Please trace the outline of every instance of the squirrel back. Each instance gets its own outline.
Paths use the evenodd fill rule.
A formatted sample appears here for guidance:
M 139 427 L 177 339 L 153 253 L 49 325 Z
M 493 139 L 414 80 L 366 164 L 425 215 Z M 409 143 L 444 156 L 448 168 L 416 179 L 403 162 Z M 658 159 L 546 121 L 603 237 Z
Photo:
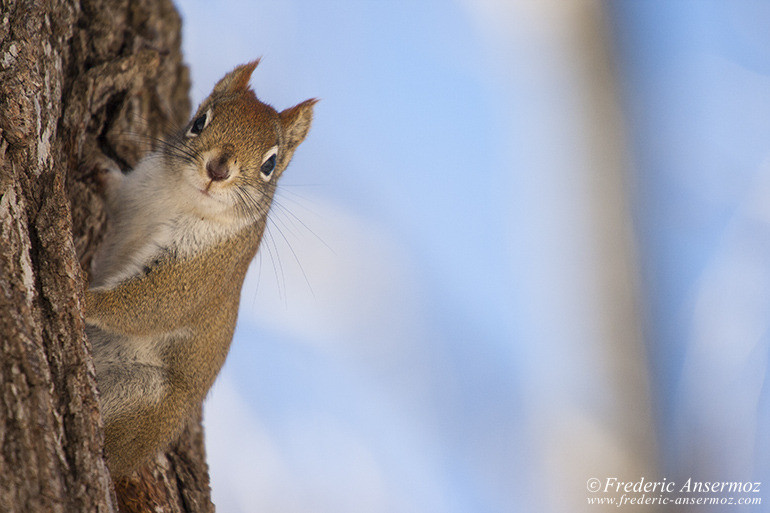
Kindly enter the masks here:
M 162 142 L 160 149 L 144 158 L 129 175 L 111 170 L 104 179 L 110 227 L 94 260 L 91 288 L 86 292 L 86 330 L 93 349 L 106 435 L 105 444 L 108 465 L 114 476 L 125 475 L 174 438 L 203 399 L 224 362 L 235 327 L 242 283 L 248 266 L 259 247 L 277 181 L 310 128 L 314 99 L 280 112 L 259 101 L 247 84 L 258 61 L 237 67 L 217 83 L 210 96 L 204 100 L 186 128 Z

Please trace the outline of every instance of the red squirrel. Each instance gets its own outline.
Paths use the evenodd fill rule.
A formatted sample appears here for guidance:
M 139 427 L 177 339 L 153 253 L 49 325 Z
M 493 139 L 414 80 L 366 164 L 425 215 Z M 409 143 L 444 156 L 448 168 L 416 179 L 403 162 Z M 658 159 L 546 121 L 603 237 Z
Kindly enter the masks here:
M 128 175 L 116 170 L 107 172 L 104 181 L 110 227 L 93 261 L 91 286 L 86 293 L 86 333 L 92 345 L 104 425 L 107 463 L 114 478 L 127 475 L 174 438 L 203 400 L 225 360 L 233 336 L 244 275 L 260 244 L 277 182 L 310 128 L 315 98 L 280 112 L 259 100 L 248 84 L 258 61 L 239 66 L 219 81 L 185 128 L 163 141 L 158 149 L 144 157 Z

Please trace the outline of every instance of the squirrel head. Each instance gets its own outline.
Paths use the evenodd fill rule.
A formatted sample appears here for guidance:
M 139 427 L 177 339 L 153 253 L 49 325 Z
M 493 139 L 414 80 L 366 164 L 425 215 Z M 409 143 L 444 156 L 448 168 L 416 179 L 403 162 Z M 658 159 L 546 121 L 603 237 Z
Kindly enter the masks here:
M 203 101 L 186 127 L 163 145 L 162 153 L 166 159 L 174 162 L 171 168 L 180 172 L 175 178 L 182 181 L 179 185 L 187 192 L 186 199 L 194 199 L 191 203 L 196 213 L 206 217 L 231 218 L 234 222 L 262 218 L 267 214 L 278 179 L 289 163 L 295 151 L 309 131 L 316 99 L 310 99 L 281 112 L 260 101 L 248 84 L 259 59 L 237 67 L 218 82 L 209 96 Z

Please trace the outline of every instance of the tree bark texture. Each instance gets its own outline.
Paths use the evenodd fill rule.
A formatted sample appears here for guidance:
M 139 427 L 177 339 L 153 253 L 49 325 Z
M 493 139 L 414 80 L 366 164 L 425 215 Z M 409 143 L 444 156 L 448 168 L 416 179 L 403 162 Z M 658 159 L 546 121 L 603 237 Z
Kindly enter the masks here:
M 188 72 L 182 61 L 180 45 L 181 19 L 169 0 L 0 0 L 0 352 L 0 512 L 31 512 L 140 511 L 187 512 L 212 511 L 200 420 L 192 422 L 178 443 L 133 476 L 115 484 L 115 493 L 102 455 L 103 436 L 94 372 L 81 311 L 91 258 L 107 223 L 96 177 L 107 159 L 128 170 L 169 127 L 182 125 L 189 113 Z

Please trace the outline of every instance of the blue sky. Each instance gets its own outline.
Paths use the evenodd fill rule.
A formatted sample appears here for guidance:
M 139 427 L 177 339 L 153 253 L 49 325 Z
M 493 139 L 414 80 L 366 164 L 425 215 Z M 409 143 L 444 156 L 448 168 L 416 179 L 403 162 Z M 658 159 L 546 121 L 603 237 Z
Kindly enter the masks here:
M 490 463 L 477 446 L 496 443 L 489 436 L 511 437 L 517 400 L 510 316 L 510 280 L 503 250 L 505 243 L 507 170 L 500 165 L 507 150 L 498 111 L 480 61 L 484 48 L 462 4 L 353 2 L 349 3 L 269 2 L 223 6 L 211 17 L 209 4 L 179 4 L 185 19 L 185 47 L 192 71 L 194 101 L 199 102 L 216 79 L 238 63 L 262 56 L 252 82 L 259 97 L 281 109 L 310 97 L 320 97 L 313 129 L 284 178 L 279 202 L 292 212 L 275 211 L 270 254 L 264 246 L 256 265 L 259 286 L 246 287 L 239 329 L 222 379 L 236 388 L 285 461 L 289 494 L 309 494 L 317 508 L 339 511 L 497 511 L 506 506 L 513 454 L 500 454 L 501 461 Z M 357 441 L 374 462 L 384 497 L 377 508 L 363 507 L 333 485 L 349 481 L 361 473 L 358 457 L 337 446 Z M 318 433 L 291 427 L 314 419 L 326 428 Z M 497 486 L 479 476 L 479 472 L 500 476 Z M 483 488 L 501 486 L 497 497 Z M 217 401 L 219 384 L 212 393 L 211 404 Z M 501 421 L 496 433 L 486 427 Z M 217 33 L 215 38 L 194 34 Z
M 767 324 L 741 313 L 766 311 L 770 280 L 762 273 L 768 233 L 760 202 L 748 193 L 765 190 L 769 56 L 760 12 L 754 4 L 713 2 L 616 2 L 604 12 L 596 2 L 450 1 L 292 2 L 178 2 L 184 21 L 184 51 L 192 72 L 194 104 L 202 100 L 216 81 L 237 64 L 263 57 L 251 81 L 260 98 L 282 110 L 310 97 L 320 98 L 313 127 L 282 180 L 270 227 L 244 288 L 238 327 L 230 357 L 205 406 L 206 430 L 217 511 L 442 512 L 579 511 L 585 504 L 585 482 L 589 476 L 680 476 L 707 459 L 683 441 L 683 433 L 700 429 L 699 444 L 714 444 L 720 432 L 736 440 L 761 423 L 754 405 L 766 366 Z M 719 479 L 741 479 L 756 462 L 753 444 L 735 444 L 704 467 Z M 725 369 L 723 351 L 732 344 L 755 361 L 746 380 L 730 380 L 746 366 L 744 359 Z M 736 420 L 725 424 L 691 412 L 707 405 Z M 719 391 L 721 385 L 748 400 L 737 403 Z M 699 398 L 705 392 L 719 396 L 713 405 Z M 702 333 L 726 333 L 715 343 Z M 749 270 L 742 288 L 735 272 Z

